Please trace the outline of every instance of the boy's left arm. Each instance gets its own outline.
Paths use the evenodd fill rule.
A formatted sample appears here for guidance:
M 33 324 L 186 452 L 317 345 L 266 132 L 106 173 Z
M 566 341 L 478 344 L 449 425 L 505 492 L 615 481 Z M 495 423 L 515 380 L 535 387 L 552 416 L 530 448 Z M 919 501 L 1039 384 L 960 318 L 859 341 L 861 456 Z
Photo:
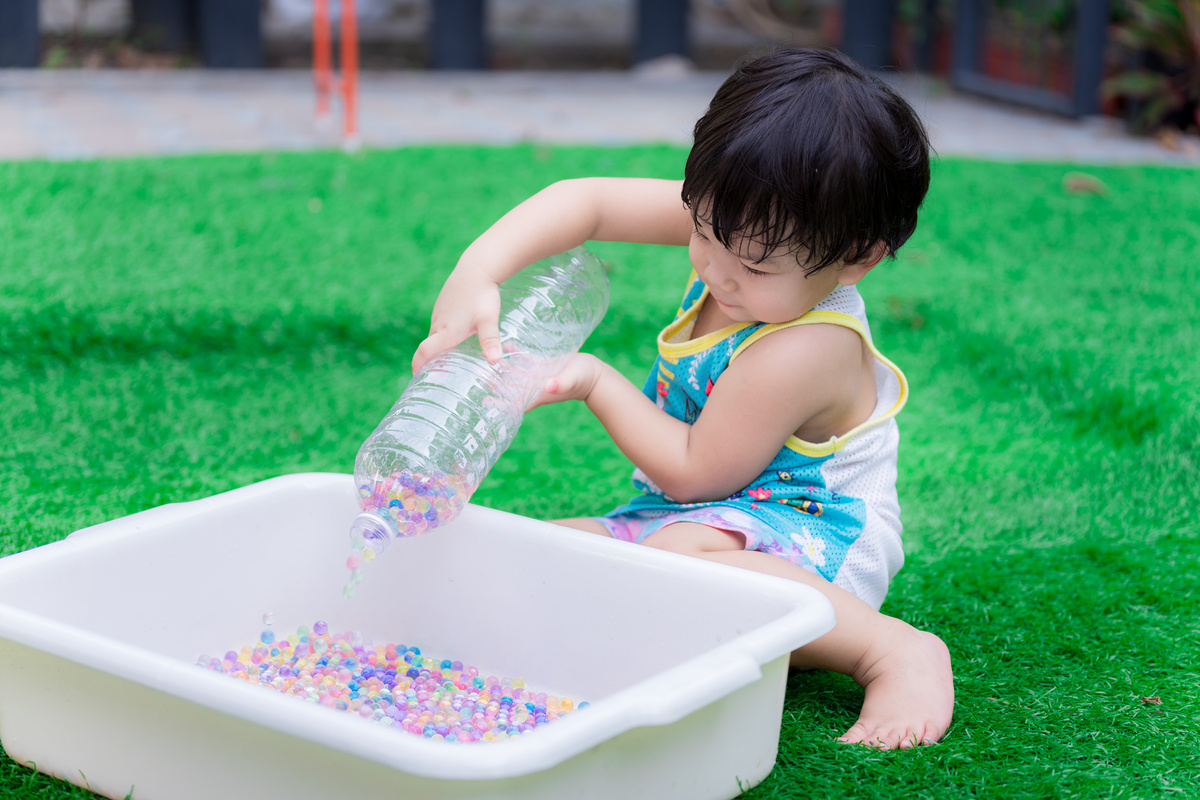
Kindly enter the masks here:
M 667 414 L 615 369 L 591 355 L 577 355 L 558 377 L 550 380 L 534 406 L 569 399 L 583 399 L 624 454 L 676 502 L 698 502 L 722 499 L 748 486 L 772 460 L 790 436 L 811 422 L 834 416 L 857 392 L 862 347 L 856 334 L 830 325 L 806 325 L 779 331 L 749 347 L 719 376 L 696 423 L 690 425 Z

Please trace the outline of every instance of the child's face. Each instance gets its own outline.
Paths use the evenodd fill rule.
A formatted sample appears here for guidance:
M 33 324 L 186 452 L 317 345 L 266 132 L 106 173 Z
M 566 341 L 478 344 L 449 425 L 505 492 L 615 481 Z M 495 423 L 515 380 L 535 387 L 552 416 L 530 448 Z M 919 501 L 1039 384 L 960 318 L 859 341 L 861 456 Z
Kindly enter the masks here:
M 778 251 L 760 262 L 762 247 L 750 241 L 742 241 L 728 249 L 715 240 L 710 225 L 699 220 L 692 235 L 689 247 L 689 257 L 696 272 L 709 288 L 710 295 L 725 316 L 734 322 L 755 322 L 780 323 L 792 320 L 809 311 L 840 284 L 853 285 L 868 269 L 836 264 L 806 277 L 802 255 Z

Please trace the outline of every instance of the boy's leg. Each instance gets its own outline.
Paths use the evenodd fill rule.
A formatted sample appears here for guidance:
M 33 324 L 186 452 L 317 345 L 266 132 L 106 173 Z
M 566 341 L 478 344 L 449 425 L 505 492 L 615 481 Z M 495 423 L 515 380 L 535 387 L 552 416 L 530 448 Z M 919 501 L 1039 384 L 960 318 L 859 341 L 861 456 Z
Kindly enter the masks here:
M 611 535 L 605 526 L 594 518 L 584 517 L 586 518 L 573 518 L 550 520 L 555 524 L 609 537 L 611 537 Z
M 742 535 L 694 523 L 675 523 L 648 537 L 643 544 L 798 581 L 817 588 L 832 602 L 838 621 L 831 632 L 792 653 L 792 665 L 830 670 L 851 676 L 866 691 L 860 717 L 839 740 L 887 749 L 936 742 L 944 734 L 953 714 L 954 691 L 950 655 L 940 638 L 882 614 L 853 595 L 814 574 L 770 554 L 745 550 Z

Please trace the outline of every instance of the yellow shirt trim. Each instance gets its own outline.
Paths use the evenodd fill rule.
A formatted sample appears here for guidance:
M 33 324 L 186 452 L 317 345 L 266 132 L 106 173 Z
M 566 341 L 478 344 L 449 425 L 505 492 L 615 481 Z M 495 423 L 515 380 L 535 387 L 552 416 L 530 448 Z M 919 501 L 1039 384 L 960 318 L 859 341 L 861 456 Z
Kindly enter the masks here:
M 671 363 L 677 363 L 679 358 L 697 354 L 714 346 L 725 339 L 754 324 L 749 322 L 730 325 L 697 338 L 683 341 L 670 341 L 693 323 L 710 290 L 705 286 L 700 296 L 689 308 L 683 309 L 673 322 L 661 331 L 657 339 L 658 353 Z M 688 282 L 689 291 L 697 276 L 693 270 Z
M 745 339 L 731 354 L 730 365 L 747 347 L 773 332 L 800 325 L 817 324 L 833 324 L 853 330 L 862 338 L 875 358 L 894 373 L 899 381 L 900 391 L 897 401 L 885 412 L 857 426 L 842 436 L 836 436 L 823 443 L 812 443 L 791 435 L 784 445 L 805 456 L 823 457 L 843 449 L 851 439 L 866 430 L 895 417 L 907 402 L 909 391 L 906 377 L 897 366 L 878 351 L 868 336 L 865 326 L 856 318 L 847 314 L 815 308 L 793 321 L 765 325 Z M 699 297 L 689 308 L 682 309 L 674 321 L 660 332 L 657 341 L 659 354 L 669 363 L 676 364 L 679 358 L 700 353 L 755 323 L 735 323 L 695 339 L 669 341 L 692 325 L 710 291 L 706 285 Z M 687 285 L 689 291 L 698 277 L 693 269 Z M 674 376 L 663 368 L 670 381 Z

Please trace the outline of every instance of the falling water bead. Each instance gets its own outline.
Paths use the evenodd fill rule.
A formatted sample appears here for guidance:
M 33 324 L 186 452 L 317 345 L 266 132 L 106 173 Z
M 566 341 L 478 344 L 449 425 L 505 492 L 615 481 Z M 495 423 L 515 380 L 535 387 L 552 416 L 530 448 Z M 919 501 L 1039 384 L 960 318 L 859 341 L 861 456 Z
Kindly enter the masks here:
M 312 625 L 312 632 L 319 636 L 323 636 L 327 633 L 328 629 L 326 622 L 318 620 Z
M 275 613 L 271 611 L 263 613 L 262 620 L 263 624 L 269 626 L 273 625 L 275 621 Z
M 265 645 L 269 645 L 273 643 L 275 639 L 275 635 L 272 631 L 268 630 L 264 630 L 260 635 L 260 641 Z
M 373 549 L 369 548 L 365 548 L 362 553 L 362 557 L 365 562 L 370 562 L 374 561 L 376 557 L 376 553 Z

